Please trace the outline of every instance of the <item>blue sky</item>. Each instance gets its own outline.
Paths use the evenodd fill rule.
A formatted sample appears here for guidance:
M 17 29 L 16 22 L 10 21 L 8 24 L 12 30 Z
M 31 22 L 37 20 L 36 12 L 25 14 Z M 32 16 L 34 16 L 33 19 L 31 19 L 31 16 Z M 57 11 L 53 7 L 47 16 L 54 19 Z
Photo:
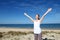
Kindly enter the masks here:
M 24 12 L 27 12 L 28 16 L 29 14 L 34 20 L 35 18 L 35 16 L 37 13 L 40 14 L 40 18 L 47 10 L 47 9 L 51 7 L 53 10 L 47 14 L 42 23 L 60 23 L 60 1 L 58 0 L 0 0 L 0 24 L 31 24 L 32 23 L 31 20 L 29 20 L 25 15 L 24 17 Z

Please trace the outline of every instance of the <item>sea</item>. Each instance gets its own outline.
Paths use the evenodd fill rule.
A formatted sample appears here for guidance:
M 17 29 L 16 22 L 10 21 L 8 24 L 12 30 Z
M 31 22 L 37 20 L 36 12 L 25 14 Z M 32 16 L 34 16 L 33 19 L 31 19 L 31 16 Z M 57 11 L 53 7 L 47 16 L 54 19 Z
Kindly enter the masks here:
M 0 27 L 3 27 L 6 28 L 4 27 L 9 28 L 34 28 L 34 25 L 32 24 L 0 24 Z M 60 24 L 42 24 L 39 26 L 43 29 L 60 29 Z

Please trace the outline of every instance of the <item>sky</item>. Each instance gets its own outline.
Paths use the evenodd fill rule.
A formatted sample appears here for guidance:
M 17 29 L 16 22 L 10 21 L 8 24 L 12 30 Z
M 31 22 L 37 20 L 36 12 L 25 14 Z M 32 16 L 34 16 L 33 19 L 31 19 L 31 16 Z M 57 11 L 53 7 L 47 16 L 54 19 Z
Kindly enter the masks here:
M 24 11 L 25 12 L 34 19 L 35 19 L 35 15 L 38 14 L 40 15 L 40 19 L 41 18 L 43 14 L 47 11 L 48 8 L 52 8 L 52 11 L 47 14 L 44 19 L 42 23 L 42 24 L 45 23 L 60 23 L 60 0 L 0 0 L 0 24 L 32 24 L 33 22 L 28 18 L 24 15 Z

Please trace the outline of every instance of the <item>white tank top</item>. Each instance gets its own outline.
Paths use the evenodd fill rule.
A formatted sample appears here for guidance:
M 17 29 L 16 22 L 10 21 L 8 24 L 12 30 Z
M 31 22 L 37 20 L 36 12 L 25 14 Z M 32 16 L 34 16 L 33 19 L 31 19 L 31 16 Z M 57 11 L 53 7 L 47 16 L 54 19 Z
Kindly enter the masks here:
M 34 34 L 40 34 L 41 32 L 40 24 L 39 19 L 38 21 L 34 21 Z

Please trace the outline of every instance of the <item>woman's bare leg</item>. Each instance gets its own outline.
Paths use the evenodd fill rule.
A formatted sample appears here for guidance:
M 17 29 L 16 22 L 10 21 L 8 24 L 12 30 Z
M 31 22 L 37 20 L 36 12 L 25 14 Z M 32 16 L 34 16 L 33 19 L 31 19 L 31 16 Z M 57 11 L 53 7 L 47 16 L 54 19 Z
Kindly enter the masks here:
M 38 40 L 38 34 L 34 34 L 34 40 Z
M 41 33 L 39 34 L 38 35 L 38 40 L 42 40 L 42 33 Z

